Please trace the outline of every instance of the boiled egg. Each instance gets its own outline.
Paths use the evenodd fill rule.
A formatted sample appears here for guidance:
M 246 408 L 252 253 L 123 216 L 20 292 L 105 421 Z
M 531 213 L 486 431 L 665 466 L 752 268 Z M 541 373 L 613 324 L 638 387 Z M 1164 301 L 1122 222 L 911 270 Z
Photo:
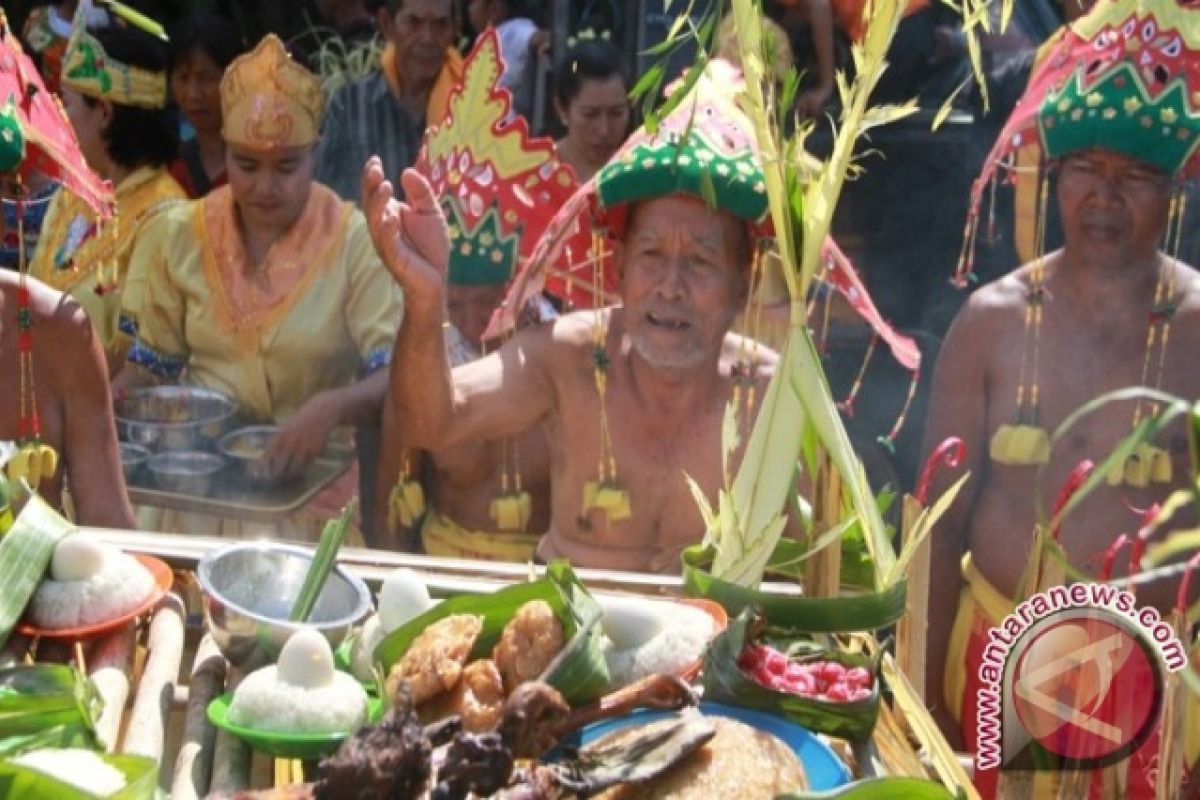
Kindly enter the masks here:
M 397 568 L 387 575 L 382 583 L 379 598 L 378 616 L 384 633 L 391 633 L 412 619 L 428 611 L 432 604 L 428 590 L 423 580 L 412 570 L 405 568 Z
M 76 533 L 64 537 L 56 546 L 53 552 L 51 563 L 50 576 L 54 581 L 69 582 L 84 581 L 101 572 L 108 560 L 118 555 L 114 548 L 87 535 Z
M 618 649 L 623 650 L 640 646 L 658 634 L 667 622 L 662 603 L 632 597 L 604 596 L 599 599 L 604 609 L 602 623 L 603 631 Z
M 305 628 L 297 631 L 290 636 L 281 651 L 278 661 L 278 676 L 280 681 L 307 689 L 315 689 L 330 685 L 334 678 L 334 661 L 330 645 L 323 635 L 312 629 Z

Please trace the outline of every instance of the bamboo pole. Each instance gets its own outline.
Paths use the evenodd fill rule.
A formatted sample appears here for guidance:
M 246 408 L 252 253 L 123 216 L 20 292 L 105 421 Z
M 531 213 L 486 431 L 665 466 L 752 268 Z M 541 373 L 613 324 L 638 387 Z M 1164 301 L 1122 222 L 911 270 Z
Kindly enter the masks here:
M 228 666 L 211 636 L 206 634 L 198 645 L 190 674 L 186 716 L 183 738 L 174 766 L 171 795 L 174 800 L 197 800 L 207 795 L 212 777 L 216 731 L 207 718 L 207 706 L 222 690 L 225 682 Z
M 212 794 L 233 794 L 246 790 L 250 785 L 250 751 L 247 745 L 228 732 L 218 730 L 213 747 L 212 771 L 209 789 Z M 227 669 L 226 688 L 230 691 L 234 690 L 244 675 L 239 669 L 231 667 Z
M 122 748 L 122 753 L 146 756 L 160 764 L 163 755 L 166 721 L 169 714 L 182 659 L 185 611 L 181 600 L 174 594 L 168 596 L 152 618 L 147 644 L 148 657 L 139 683 Z
M 820 470 L 814 482 L 814 501 L 811 546 L 819 537 L 842 521 L 842 478 L 828 455 L 822 457 Z M 805 594 L 812 597 L 837 597 L 840 591 L 841 555 L 840 542 L 835 542 L 808 558 L 805 567 Z
M 927 635 L 931 548 L 930 538 L 926 537 L 919 545 L 907 567 L 908 580 L 905 613 L 897 625 L 896 658 L 899 667 L 911 683 L 921 701 L 925 703 L 926 665 L 925 661 Z M 903 547 L 907 547 L 922 509 L 920 502 L 910 495 L 903 497 L 902 514 Z
M 96 642 L 89 651 L 88 662 L 89 676 L 104 701 L 103 708 L 95 726 L 97 736 L 108 753 L 116 752 L 119 742 L 121 723 L 130 693 L 132 665 L 136 641 L 136 622 L 131 621 L 120 629 Z

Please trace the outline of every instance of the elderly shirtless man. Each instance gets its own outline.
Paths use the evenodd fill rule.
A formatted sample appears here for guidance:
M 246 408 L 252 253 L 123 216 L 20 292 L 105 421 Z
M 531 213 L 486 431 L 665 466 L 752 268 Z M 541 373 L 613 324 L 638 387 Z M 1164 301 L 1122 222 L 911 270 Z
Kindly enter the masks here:
M 636 136 L 598 177 L 599 195 L 610 211 L 619 206 L 623 211 L 616 254 L 622 307 L 567 314 L 549 325 L 523 330 L 491 355 L 450 372 L 441 325 L 448 244 L 446 224 L 423 178 L 410 170 L 401 177 L 408 203 L 397 202 L 377 160 L 367 164 L 363 204 L 377 248 L 406 293 L 408 311 L 398 336 L 389 403 L 403 443 L 431 450 L 518 434 L 540 424 L 547 431 L 552 477 L 550 527 L 537 552 L 542 559 L 567 558 L 577 566 L 629 570 L 677 571 L 679 551 L 702 538 L 703 522 L 684 476 L 692 476 L 711 499 L 722 484 L 721 429 L 725 406 L 734 395 L 734 380 L 720 368 L 725 335 L 747 296 L 752 249 L 748 226 L 767 213 L 759 173 L 750 151 L 715 152 L 693 132 L 683 143 Z M 620 487 L 628 494 L 630 516 L 582 506 L 586 484 L 596 480 L 602 453 L 601 404 L 593 367 L 596 329 L 605 331 L 606 408 Z M 718 211 L 699 200 L 704 180 L 714 189 Z M 735 146 L 731 137 L 711 136 L 707 139 Z M 678 163 L 689 166 L 688 174 L 674 172 Z M 710 124 L 697 112 L 697 127 Z
M 1035 102 L 1046 155 L 1057 162 L 1057 196 L 1065 247 L 976 292 L 954 323 L 943 347 L 934 383 L 926 442 L 931 446 L 951 435 L 965 439 L 972 481 L 935 532 L 929 627 L 929 698 L 953 740 L 960 731 L 969 749 L 975 747 L 978 658 L 989 627 L 1009 612 L 1033 544 L 1034 495 L 1040 492 L 1047 513 L 1071 471 L 1084 458 L 1099 464 L 1132 429 L 1134 402 L 1111 404 L 1085 418 L 1049 453 L 1004 444 L 1004 430 L 1011 430 L 1020 381 L 1041 391 L 1037 412 L 1021 421 L 1027 430 L 1053 431 L 1069 414 L 1099 395 L 1125 387 L 1149 383 L 1186 398 L 1200 397 L 1200 376 L 1194 364 L 1200 344 L 1200 273 L 1158 250 L 1167 230 L 1175 176 L 1186 166 L 1200 139 L 1200 122 L 1193 116 L 1174 133 L 1179 148 L 1163 147 L 1160 131 L 1124 119 L 1140 107 L 1127 101 L 1127 90 L 1152 97 L 1131 59 L 1088 71 L 1088 89 L 1079 90 L 1074 76 L 1061 91 Z M 1159 454 L 1159 469 L 1146 470 L 1148 458 L 1126 464 L 1068 517 L 1059 538 L 1074 566 L 1095 575 L 1103 553 L 1120 533 L 1133 531 L 1139 523 L 1130 508 L 1146 508 L 1188 482 L 1191 469 L 1185 427 L 1175 424 L 1151 443 Z M 1178 582 L 1166 580 L 1137 588 L 1138 601 L 1165 610 L 1172 606 Z M 1122 30 L 1134 7 L 1119 3 L 1092 13 L 1114 15 L 1077 30 Z M 1130 797 L 1154 796 L 1150 771 L 1130 768 Z M 1135 756 L 1130 763 L 1151 764 L 1157 746 L 1152 738 Z M 986 797 L 994 790 L 995 773 L 979 772 L 975 781 Z M 1042 326 L 1026 329 L 1027 308 L 1042 307 Z M 1123 574 L 1127 557 L 1116 561 L 1115 575 Z M 1041 355 L 1027 361 L 1031 344 Z M 1048 459 L 1040 485 L 1037 470 Z M 1007 129 L 1000 142 L 1014 141 Z
M 119 454 L 103 351 L 85 312 L 75 302 L 34 279 L 27 279 L 32 317 L 34 381 L 43 442 L 60 453 L 60 471 L 37 487 L 49 503 L 61 508 L 64 471 L 69 484 L 75 521 L 86 526 L 136 528 L 127 496 Z M 0 375 L 10 376 L 0 394 L 0 441 L 17 441 L 20 410 L 17 315 L 20 278 L 16 272 L 0 270 Z

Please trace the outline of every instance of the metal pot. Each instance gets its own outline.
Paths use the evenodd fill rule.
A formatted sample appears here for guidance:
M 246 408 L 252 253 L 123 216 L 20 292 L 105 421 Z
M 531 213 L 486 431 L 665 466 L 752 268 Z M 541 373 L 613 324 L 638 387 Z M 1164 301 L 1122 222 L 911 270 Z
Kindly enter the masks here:
M 211 450 L 217 440 L 229 425 L 236 411 L 236 405 L 228 396 L 216 391 L 199 387 L 177 386 L 163 386 L 138 389 L 130 392 L 116 402 L 116 417 L 121 438 L 128 442 L 148 448 L 153 452 Z

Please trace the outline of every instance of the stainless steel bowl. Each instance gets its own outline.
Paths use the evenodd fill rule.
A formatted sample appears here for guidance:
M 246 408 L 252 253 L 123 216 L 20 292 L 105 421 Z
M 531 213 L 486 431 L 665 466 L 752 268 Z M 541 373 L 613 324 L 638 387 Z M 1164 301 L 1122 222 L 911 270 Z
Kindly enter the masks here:
M 243 542 L 207 553 L 198 563 L 196 574 L 205 597 L 204 611 L 207 627 L 222 653 L 235 665 L 252 668 L 274 661 L 289 636 L 301 627 L 311 627 L 321 632 L 336 650 L 354 625 L 372 609 L 370 591 L 361 579 L 338 566 L 331 572 L 306 625 L 286 621 L 301 588 L 313 557 L 313 551 L 300 547 L 264 542 Z
M 262 487 L 270 487 L 282 485 L 298 477 L 301 472 L 273 473 L 263 455 L 268 444 L 279 431 L 278 426 L 268 425 L 255 425 L 236 429 L 225 434 L 217 441 L 217 450 L 231 464 L 235 466 L 244 480 L 251 485 Z
M 222 457 L 209 453 L 194 451 L 156 453 L 148 458 L 147 467 L 157 486 L 164 490 L 177 493 L 203 496 L 209 493 L 215 476 L 224 468 L 225 463 Z
M 116 402 L 116 417 L 121 438 L 128 442 L 146 447 L 153 451 L 211 450 L 216 440 L 228 427 L 236 411 L 236 404 L 223 393 L 203 388 L 183 386 L 162 386 L 133 390 Z
M 145 467 L 151 454 L 147 448 L 138 445 L 120 442 L 120 455 L 125 481 L 129 483 L 139 476 Z

